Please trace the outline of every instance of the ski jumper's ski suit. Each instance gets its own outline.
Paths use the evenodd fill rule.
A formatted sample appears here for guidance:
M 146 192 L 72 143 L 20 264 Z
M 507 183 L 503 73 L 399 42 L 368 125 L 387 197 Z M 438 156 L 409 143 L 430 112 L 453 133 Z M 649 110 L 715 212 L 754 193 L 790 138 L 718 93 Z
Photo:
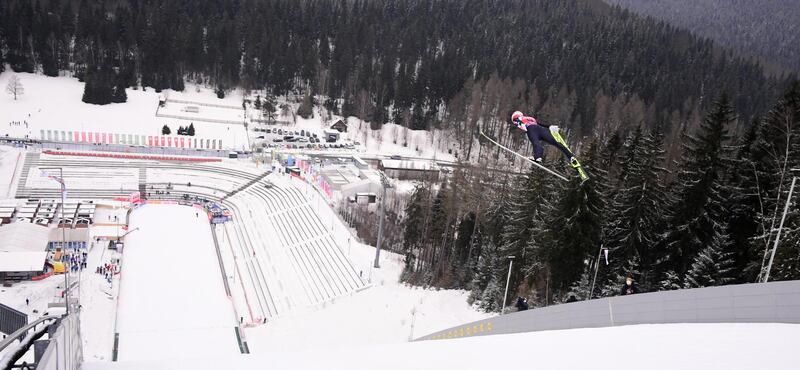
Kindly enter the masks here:
M 556 141 L 549 129 L 549 125 L 545 125 L 537 121 L 534 117 L 522 116 L 513 123 L 517 125 L 517 127 L 526 131 L 527 136 L 533 145 L 534 149 L 534 159 L 538 160 L 543 157 L 544 148 L 541 142 L 542 140 L 556 147 L 566 156 L 569 161 L 573 156 L 572 152 L 560 143 Z

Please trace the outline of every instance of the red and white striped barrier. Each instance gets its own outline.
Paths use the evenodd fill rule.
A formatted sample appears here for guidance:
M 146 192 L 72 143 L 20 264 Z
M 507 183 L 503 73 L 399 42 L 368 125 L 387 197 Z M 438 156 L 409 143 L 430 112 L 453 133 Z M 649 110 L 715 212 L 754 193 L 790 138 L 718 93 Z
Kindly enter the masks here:
M 42 153 L 52 155 L 75 156 L 104 158 L 125 159 L 151 160 L 164 161 L 202 162 L 221 162 L 222 158 L 196 157 L 161 155 L 150 155 L 136 154 L 118 153 L 96 152 L 83 152 L 61 151 L 46 150 Z

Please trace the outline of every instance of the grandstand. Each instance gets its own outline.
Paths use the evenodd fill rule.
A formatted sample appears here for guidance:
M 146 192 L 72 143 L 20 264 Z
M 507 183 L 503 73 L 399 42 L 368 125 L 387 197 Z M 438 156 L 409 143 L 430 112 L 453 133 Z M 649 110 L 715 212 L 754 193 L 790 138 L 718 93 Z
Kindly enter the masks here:
M 204 202 L 209 201 L 219 202 L 233 212 L 233 221 L 215 226 L 214 234 L 221 246 L 221 257 L 227 269 L 240 275 L 233 294 L 240 315 L 248 318 L 248 324 L 258 324 L 298 309 L 313 307 L 367 287 L 342 250 L 341 240 L 337 241 L 332 226 L 325 225 L 307 197 L 295 186 L 278 175 L 269 175 L 253 168 L 222 163 L 180 163 L 150 159 L 128 160 L 111 157 L 96 158 L 27 153 L 17 193 L 17 198 L 56 199 L 60 196 L 58 187 L 38 175 L 40 167 L 62 167 L 69 195 L 82 199 L 111 199 L 128 196 L 131 192 L 140 191 L 144 197 L 151 199 Z M 275 185 L 268 188 L 267 183 Z

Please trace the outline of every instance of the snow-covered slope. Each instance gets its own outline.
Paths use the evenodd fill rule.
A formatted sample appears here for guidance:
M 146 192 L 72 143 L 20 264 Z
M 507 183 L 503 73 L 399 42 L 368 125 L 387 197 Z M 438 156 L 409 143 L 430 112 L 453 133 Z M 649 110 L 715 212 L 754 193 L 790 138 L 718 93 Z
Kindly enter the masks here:
M 132 360 L 192 357 L 196 353 L 239 354 L 235 333 L 236 320 L 231 303 L 225 292 L 206 216 L 202 210 L 178 205 L 158 205 L 146 204 L 132 213 L 130 227 L 133 231 L 126 237 L 118 302 L 117 329 L 119 336 L 119 357 L 121 361 Z
M 408 286 L 397 281 L 402 268 L 402 256 L 385 251 L 381 251 L 381 269 L 371 269 L 375 254 L 375 248 L 354 242 L 347 252 L 357 268 L 365 278 L 372 280 L 373 287 L 350 296 L 341 298 L 318 311 L 282 317 L 266 325 L 245 330 L 251 353 L 258 353 L 282 350 L 302 350 L 312 348 L 336 348 L 391 343 L 401 343 L 431 332 L 460 324 L 485 318 L 491 315 L 474 310 L 467 303 L 468 292 L 456 290 L 433 290 Z
M 796 355 L 796 338 L 800 337 L 800 325 L 784 324 L 667 324 L 564 330 L 385 345 L 327 349 L 317 349 L 293 352 L 277 350 L 271 353 L 207 358 L 199 352 L 196 358 L 167 362 L 85 363 L 83 369 L 88 370 L 121 369 L 210 369 L 233 368 L 241 370 L 270 368 L 275 369 L 395 369 L 399 370 L 416 369 L 523 369 L 572 370 L 576 369 L 613 370 L 626 369 L 681 370 L 739 370 L 763 369 L 780 370 L 798 369 L 800 362 Z

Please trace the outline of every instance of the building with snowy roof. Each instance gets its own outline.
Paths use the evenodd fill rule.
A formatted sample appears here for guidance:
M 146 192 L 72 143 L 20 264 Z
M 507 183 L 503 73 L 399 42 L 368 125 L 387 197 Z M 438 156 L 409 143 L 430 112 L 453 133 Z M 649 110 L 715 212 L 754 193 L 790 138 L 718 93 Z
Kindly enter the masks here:
M 47 255 L 46 250 L 50 233 L 50 228 L 28 222 L 15 222 L 0 227 L 0 280 L 23 280 L 40 274 L 44 271 Z
M 394 178 L 400 180 L 421 180 L 434 181 L 438 180 L 440 173 L 439 167 L 433 162 L 425 160 L 403 160 L 385 159 L 380 161 L 379 169 L 383 171 L 387 177 Z

